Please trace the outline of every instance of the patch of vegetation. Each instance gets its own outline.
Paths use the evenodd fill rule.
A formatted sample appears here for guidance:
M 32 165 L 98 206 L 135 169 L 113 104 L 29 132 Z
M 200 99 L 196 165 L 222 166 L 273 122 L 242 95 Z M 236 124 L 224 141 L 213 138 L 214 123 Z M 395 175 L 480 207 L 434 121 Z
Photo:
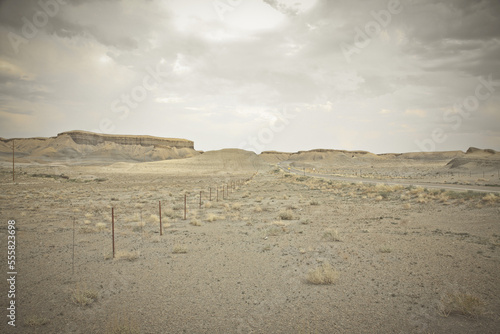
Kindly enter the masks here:
M 50 321 L 46 318 L 38 315 L 34 315 L 32 316 L 28 316 L 25 321 L 25 325 L 31 327 L 40 327 L 48 323 Z
M 291 210 L 288 210 L 280 212 L 279 217 L 282 220 L 293 220 L 293 212 Z
M 341 241 L 337 230 L 333 229 L 329 229 L 324 231 L 322 238 L 323 239 L 327 241 Z
M 188 250 L 186 246 L 177 244 L 173 246 L 173 248 L 172 252 L 175 254 L 184 254 L 188 252 Z
M 333 269 L 330 264 L 325 263 L 310 272 L 307 277 L 307 281 L 312 284 L 319 285 L 326 285 L 335 283 L 339 276 L 338 272 Z
M 140 255 L 138 251 L 133 252 L 131 251 L 118 251 L 115 255 L 115 259 L 133 261 L 139 258 L 139 254 Z
M 474 295 L 463 292 L 459 292 L 455 293 L 448 293 L 441 299 L 440 310 L 441 315 L 446 317 L 450 315 L 456 314 L 465 316 L 471 318 L 477 318 L 484 313 L 485 303 L 478 297 Z
M 92 304 L 94 302 L 98 300 L 98 292 L 94 290 L 90 289 L 87 289 L 86 285 L 81 286 L 77 284 L 76 288 L 72 291 L 71 300 L 74 304 L 81 306 L 88 306 Z

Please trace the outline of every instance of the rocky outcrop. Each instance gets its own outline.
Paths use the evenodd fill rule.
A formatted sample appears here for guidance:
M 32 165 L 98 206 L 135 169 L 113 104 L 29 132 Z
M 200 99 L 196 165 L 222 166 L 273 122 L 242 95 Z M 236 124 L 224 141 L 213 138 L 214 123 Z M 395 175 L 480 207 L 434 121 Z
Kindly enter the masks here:
M 100 134 L 83 131 L 70 131 L 68 132 L 59 133 L 58 136 L 67 135 L 77 144 L 84 145 L 93 145 L 93 146 L 107 142 L 111 142 L 122 145 L 129 145 L 150 146 L 168 148 L 166 147 L 185 148 L 189 148 L 194 149 L 194 142 L 186 139 L 164 138 L 142 135 L 144 136 L 128 135 L 118 135 Z

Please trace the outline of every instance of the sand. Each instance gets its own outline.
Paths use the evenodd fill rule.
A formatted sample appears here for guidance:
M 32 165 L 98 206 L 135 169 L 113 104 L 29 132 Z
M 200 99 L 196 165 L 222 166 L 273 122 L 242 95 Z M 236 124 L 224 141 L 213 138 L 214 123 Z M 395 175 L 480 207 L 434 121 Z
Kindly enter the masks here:
M 405 157 L 406 165 L 398 165 L 401 157 L 349 157 L 342 163 L 327 154 L 321 158 L 282 159 L 281 164 L 241 150 L 223 150 L 206 153 L 187 159 L 141 163 L 119 162 L 97 166 L 25 163 L 18 166 L 16 184 L 12 183 L 9 165 L 5 161 L 0 170 L 1 249 L 6 252 L 7 220 L 16 219 L 17 234 L 16 329 L 8 327 L 5 315 L 0 327 L 1 333 L 116 333 L 124 325 L 133 333 L 497 333 L 500 326 L 500 201 L 498 179 L 494 169 L 490 167 L 484 176 L 451 175 L 448 162 L 467 153 L 424 160 Z M 333 284 L 318 285 L 308 282 L 308 273 L 327 263 L 337 273 Z M 478 307 L 469 307 L 473 314 L 462 314 L 445 302 L 449 297 L 463 294 L 477 298 Z M 454 191 L 438 187 L 458 184 L 462 187 L 482 187 L 482 192 Z M 111 208 L 115 213 L 115 259 L 112 258 Z M 383 184 L 392 180 L 425 183 L 423 187 Z M 0 293 L 5 307 L 8 287 L 4 279 Z M 351 163 L 352 159 L 363 161 L 362 176 L 353 174 L 361 166 Z M 480 152 L 474 152 L 476 159 L 496 160 Z M 160 232 L 158 205 L 162 201 L 162 236 Z M 184 194 L 187 198 L 187 220 L 183 219 Z M 372 163 L 378 166 L 372 174 L 367 173 Z M 223 197 L 221 188 L 228 185 L 229 193 Z M 362 184 L 362 180 L 382 182 L 378 184 Z

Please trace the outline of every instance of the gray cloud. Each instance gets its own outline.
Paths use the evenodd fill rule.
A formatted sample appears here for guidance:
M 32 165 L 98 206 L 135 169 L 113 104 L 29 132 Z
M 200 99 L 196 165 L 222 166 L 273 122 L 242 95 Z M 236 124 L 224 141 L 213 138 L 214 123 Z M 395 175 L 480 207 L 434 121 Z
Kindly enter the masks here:
M 23 34 L 24 17 L 31 20 L 40 7 L 38 1 L 0 1 L 0 112 L 2 137 L 49 135 L 71 129 L 95 130 L 103 118 L 112 120 L 115 133 L 137 133 L 202 139 L 201 149 L 218 149 L 220 145 L 236 147 L 246 136 L 255 135 L 282 106 L 298 106 L 302 111 L 300 121 L 290 124 L 266 149 L 296 150 L 319 147 L 368 149 L 376 151 L 416 150 L 410 137 L 425 138 L 435 126 L 450 127 L 442 119 L 443 111 L 474 92 L 478 76 L 492 75 L 495 80 L 500 80 L 500 6 L 497 1 L 420 1 L 402 0 L 403 12 L 392 16 L 390 23 L 348 62 L 341 50 L 341 43 L 353 44 L 357 31 L 374 19 L 370 12 L 387 10 L 387 1 L 317 0 L 311 9 L 304 11 L 292 2 L 269 0 L 247 4 L 243 2 L 225 13 L 222 21 L 209 1 L 194 0 L 187 4 L 182 0 L 158 1 L 69 1 L 15 53 L 8 38 L 9 33 Z M 459 149 L 472 130 L 484 134 L 483 143 L 499 136 L 497 116 L 488 111 L 500 107 L 496 91 L 454 135 L 464 135 L 465 140 L 444 143 L 442 147 Z M 133 92 L 158 65 L 163 74 L 157 87 L 147 92 L 147 97 L 130 110 L 129 117 L 121 120 L 111 107 L 113 102 Z M 22 133 L 17 132 L 28 115 L 32 125 Z M 396 141 L 393 148 L 383 146 Z M 58 120 L 51 123 L 41 119 Z

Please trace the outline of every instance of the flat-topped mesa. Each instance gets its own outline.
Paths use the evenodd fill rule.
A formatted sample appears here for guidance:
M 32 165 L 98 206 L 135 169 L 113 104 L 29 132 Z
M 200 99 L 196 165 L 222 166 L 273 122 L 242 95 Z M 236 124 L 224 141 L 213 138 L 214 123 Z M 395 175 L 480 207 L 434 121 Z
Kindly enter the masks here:
M 145 146 L 164 147 L 187 148 L 194 149 L 194 142 L 186 139 L 156 137 L 144 135 L 120 135 L 100 134 L 84 131 L 69 131 L 60 133 L 56 136 L 69 135 L 76 144 L 89 145 L 97 145 L 106 142 L 111 142 L 122 145 L 136 145 Z

